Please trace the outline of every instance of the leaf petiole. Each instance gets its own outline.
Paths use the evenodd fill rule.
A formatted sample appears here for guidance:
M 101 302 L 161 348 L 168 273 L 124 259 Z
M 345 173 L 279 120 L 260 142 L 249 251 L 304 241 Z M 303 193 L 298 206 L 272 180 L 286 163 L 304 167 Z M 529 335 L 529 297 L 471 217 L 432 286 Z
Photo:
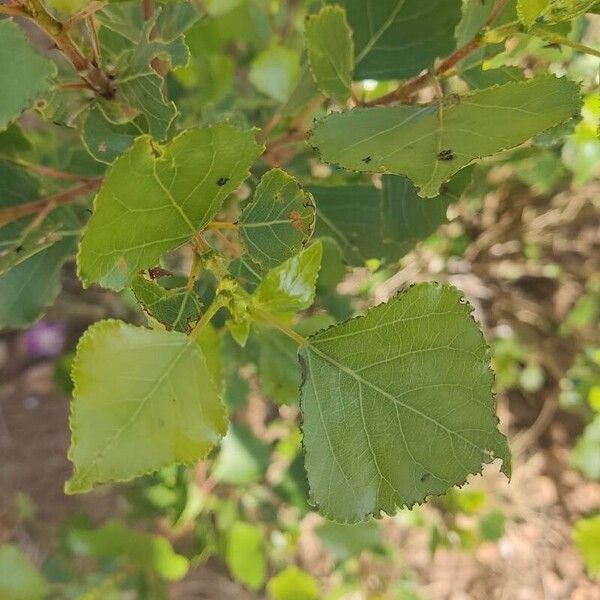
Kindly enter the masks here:
M 227 305 L 227 299 L 222 296 L 217 296 L 211 305 L 206 310 L 200 319 L 189 334 L 189 339 L 196 340 L 203 330 L 210 322 L 219 310 Z
M 268 311 L 254 307 L 249 307 L 248 311 L 260 321 L 273 327 L 274 327 L 301 346 L 307 344 L 308 339 L 300 335 L 289 326 L 281 321 L 279 318 Z

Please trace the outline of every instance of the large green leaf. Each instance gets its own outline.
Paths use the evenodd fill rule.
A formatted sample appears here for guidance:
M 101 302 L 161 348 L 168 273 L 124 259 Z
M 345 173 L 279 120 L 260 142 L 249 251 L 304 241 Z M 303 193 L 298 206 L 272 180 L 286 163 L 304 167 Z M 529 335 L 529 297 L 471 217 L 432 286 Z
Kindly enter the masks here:
M 452 51 L 454 46 L 454 30 L 461 17 L 461 0 L 327 0 L 331 4 L 339 4 L 346 9 L 348 21 L 353 31 L 356 56 L 355 79 L 374 79 L 381 80 L 411 77 L 418 74 L 425 68 L 431 65 L 436 57 L 444 56 Z
M 165 146 L 157 145 L 148 135 L 138 138 L 132 148 L 115 162 L 110 170 L 94 203 L 94 212 L 82 240 L 78 260 L 78 273 L 85 287 L 97 282 L 105 286 L 120 289 L 126 285 L 138 271 L 155 265 L 163 253 L 181 246 L 210 222 L 220 209 L 225 198 L 238 187 L 248 174 L 248 169 L 261 154 L 263 147 L 256 143 L 253 132 L 239 129 L 227 123 L 222 123 L 209 128 L 185 131 Z
M 0 597 L 4 600 L 41 600 L 47 596 L 48 586 L 44 578 L 31 564 L 27 558 L 18 547 L 12 544 L 0 545 Z
M 324 514 L 337 521 L 354 522 L 382 512 L 392 514 L 397 508 L 423 502 L 428 495 L 445 493 L 452 485 L 462 485 L 469 474 L 480 472 L 483 464 L 502 458 L 504 473 L 510 474 L 510 455 L 506 440 L 498 430 L 492 391 L 493 379 L 486 343 L 471 315 L 472 310 L 456 288 L 432 283 L 413 286 L 399 296 L 359 317 L 313 336 L 299 351 L 306 372 L 302 392 L 303 425 L 306 465 L 312 496 Z
M 308 241 L 314 230 L 315 216 L 315 208 L 313 199 L 310 193 L 304 192 L 295 179 L 280 169 L 273 169 L 263 176 L 255 192 L 253 201 L 246 206 L 239 219 L 239 225 L 241 237 L 251 258 L 265 268 L 272 268 L 298 253 Z
M 340 6 L 324 6 L 320 12 L 309 17 L 305 25 L 305 33 L 311 70 L 320 90 L 326 95 L 335 97 L 342 102 L 347 101 L 350 96 L 354 63 L 354 49 L 352 32 L 348 25 L 345 12 Z
M 346 262 L 354 266 L 363 266 L 370 259 L 377 259 L 386 262 L 397 262 L 418 243 L 434 233 L 438 227 L 447 221 L 446 213 L 449 205 L 461 196 L 470 180 L 471 170 L 465 169 L 444 186 L 443 192 L 435 198 L 425 200 L 419 197 L 413 184 L 406 177 L 384 176 L 381 189 L 371 186 L 351 186 L 309 187 L 317 202 L 317 223 L 315 233 L 316 237 L 331 238 L 336 241 Z
M 225 432 L 227 424 L 225 410 L 200 348 L 194 341 L 177 332 L 154 331 L 111 320 L 98 322 L 89 328 L 79 342 L 72 372 L 74 390 L 71 412 L 72 441 L 69 456 L 74 465 L 74 475 L 65 487 L 67 493 L 85 492 L 99 483 L 128 480 L 174 463 L 190 464 L 204 457 Z
M 0 63 L 2 67 L 0 71 L 0 131 L 4 130 L 10 122 L 17 118 L 23 111 L 31 106 L 36 99 L 42 96 L 53 87 L 52 79 L 56 73 L 56 68 L 53 62 L 44 57 L 32 48 L 20 27 L 10 19 L 0 20 Z
M 567 120 L 579 111 L 581 100 L 577 84 L 565 78 L 543 76 L 527 81 L 510 83 L 476 92 L 465 97 L 422 106 L 408 106 L 360 108 L 343 113 L 331 114 L 316 125 L 310 142 L 319 152 L 324 160 L 355 171 L 387 173 L 408 176 L 420 190 L 420 196 L 431 197 L 437 195 L 442 184 L 472 161 L 517 146 L 549 128 Z
M 307 309 L 313 304 L 316 285 L 322 258 L 322 246 L 320 242 L 316 242 L 299 254 L 289 259 L 282 264 L 267 273 L 255 291 L 252 297 L 253 304 L 260 309 L 276 312 L 297 312 Z

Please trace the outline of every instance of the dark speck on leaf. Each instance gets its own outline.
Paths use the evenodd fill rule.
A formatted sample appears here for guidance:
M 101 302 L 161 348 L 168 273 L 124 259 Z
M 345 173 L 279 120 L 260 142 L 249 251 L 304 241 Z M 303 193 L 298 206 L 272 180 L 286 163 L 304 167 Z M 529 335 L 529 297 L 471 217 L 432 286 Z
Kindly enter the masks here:
M 23 246 L 21 245 L 20 245 L 15 248 L 15 253 L 18 254 L 23 250 Z
M 453 151 L 450 149 L 447 149 L 440 151 L 437 156 L 438 160 L 445 161 L 450 161 L 454 160 L 455 157 Z
M 372 160 L 371 156 L 368 156 L 362 159 L 363 164 L 364 163 L 367 164 L 371 162 Z
M 222 177 L 218 179 L 217 184 L 219 186 L 224 186 L 229 180 L 230 179 L 226 177 Z
M 420 481 L 423 482 L 424 482 L 431 477 L 431 474 L 429 473 L 425 473 L 420 477 Z

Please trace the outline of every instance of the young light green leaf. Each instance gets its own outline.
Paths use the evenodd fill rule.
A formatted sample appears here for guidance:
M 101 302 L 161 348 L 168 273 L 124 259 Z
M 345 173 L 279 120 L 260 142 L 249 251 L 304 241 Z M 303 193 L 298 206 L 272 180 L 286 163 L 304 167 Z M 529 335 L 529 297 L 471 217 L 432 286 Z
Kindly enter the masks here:
M 77 550 L 78 554 L 101 559 L 123 559 L 138 568 L 144 570 L 149 569 L 163 579 L 169 581 L 177 581 L 183 578 L 189 569 L 189 560 L 184 556 L 176 553 L 173 549 L 170 542 L 165 537 L 141 532 L 127 527 L 118 521 L 110 521 L 95 529 L 74 529 L 69 532 L 69 541 Z
M 441 185 L 457 172 L 475 160 L 517 146 L 549 128 L 565 121 L 580 110 L 581 100 L 577 84 L 565 78 L 542 76 L 531 80 L 510 83 L 476 92 L 463 98 L 422 106 L 408 106 L 360 108 L 343 113 L 331 114 L 316 125 L 310 142 L 319 152 L 324 160 L 355 171 L 387 173 L 408 176 L 420 189 L 420 196 L 433 197 L 439 193 Z
M 0 131 L 2 131 L 37 99 L 52 89 L 53 85 L 52 79 L 56 74 L 56 68 L 53 62 L 44 57 L 31 47 L 21 28 L 12 19 L 2 19 L 0 23 L 0 63 L 3 67 L 0 71 Z
M 493 375 L 490 368 L 488 348 L 467 304 L 457 289 L 432 282 L 413 286 L 399 296 L 359 317 L 313 336 L 299 351 L 306 373 L 302 391 L 303 428 L 307 472 L 313 498 L 325 515 L 337 521 L 354 522 L 383 513 L 393 514 L 397 508 L 422 502 L 431 494 L 442 494 L 455 485 L 462 485 L 470 474 L 479 473 L 483 465 L 499 457 L 503 462 L 503 472 L 510 475 L 510 455 L 506 440 L 498 430 L 492 393 Z
M 318 581 L 308 573 L 291 564 L 270 580 L 267 586 L 270 600 L 318 600 L 320 591 Z
M 352 33 L 347 21 L 345 10 L 339 6 L 325 6 L 316 14 L 309 17 L 305 26 L 305 33 L 310 65 L 314 78 L 323 94 L 337 98 L 341 102 L 347 101 L 351 93 L 352 78 L 354 67 L 354 47 Z
M 587 425 L 582 434 L 579 438 L 573 450 L 572 461 L 575 467 L 581 471 L 589 480 L 600 481 L 600 415 L 596 415 L 593 421 Z
M 454 32 L 461 16 L 461 0 L 328 0 L 328 3 L 340 5 L 346 9 L 347 18 L 354 35 L 356 58 L 355 79 L 374 79 L 379 80 L 407 78 L 418 74 L 433 63 L 436 57 L 444 56 L 452 52 L 454 45 Z
M 260 53 L 253 62 L 249 74 L 249 79 L 256 89 L 268 96 L 280 102 L 285 102 L 290 95 L 299 79 L 300 71 L 300 64 L 298 54 L 292 50 L 283 46 L 271 46 Z
M 31 564 L 27 558 L 17 546 L 12 544 L 5 544 L 0 547 L 0 598 L 7 600 L 42 600 L 46 598 L 49 590 L 46 580 Z
M 265 474 L 269 465 L 270 451 L 269 446 L 257 437 L 246 427 L 232 422 L 227 433 L 221 444 L 218 457 L 215 462 L 212 475 L 222 482 L 231 485 L 243 485 L 259 482 Z
M 600 514 L 584 519 L 579 519 L 575 524 L 573 532 L 573 537 L 577 548 L 583 557 L 590 577 L 596 577 L 600 576 Z
M 115 162 L 110 170 L 94 203 L 94 212 L 82 240 L 78 257 L 78 273 L 85 287 L 97 282 L 107 287 L 121 289 L 142 269 L 154 266 L 163 254 L 182 245 L 214 218 L 226 197 L 236 189 L 248 175 L 248 169 L 263 151 L 263 147 L 256 142 L 252 131 L 244 131 L 225 122 L 208 128 L 184 131 L 167 145 L 159 146 L 146 135 L 138 138 L 132 148 Z
M 173 330 L 185 333 L 186 328 L 198 320 L 203 305 L 195 290 L 184 287 L 179 287 L 170 289 L 163 287 L 154 281 L 147 279 L 143 275 L 138 275 L 131 281 L 131 288 L 137 300 L 142 306 L 144 311 L 148 316 L 162 324 L 168 330 Z
M 268 272 L 252 296 L 252 302 L 257 308 L 275 312 L 297 312 L 308 309 L 314 302 L 315 289 L 322 258 L 322 246 L 320 242 L 316 242 L 299 254 L 289 259 L 279 266 Z
M 253 201 L 248 204 L 240 215 L 239 224 L 241 238 L 251 258 L 266 269 L 272 268 L 298 253 L 308 241 L 313 233 L 315 221 L 315 206 L 311 194 L 303 191 L 295 179 L 280 169 L 273 169 L 264 175 L 256 189 Z
M 368 260 L 375 259 L 385 262 L 396 262 L 415 247 L 418 242 L 424 240 L 436 231 L 440 225 L 447 222 L 446 212 L 450 204 L 458 200 L 471 180 L 471 169 L 464 169 L 449 182 L 439 196 L 425 200 L 419 197 L 413 184 L 406 177 L 384 176 L 381 189 L 370 186 L 349 186 L 313 187 L 309 188 L 315 197 L 317 205 L 317 221 L 315 236 L 319 238 L 331 238 L 337 243 L 346 262 L 354 266 L 364 266 Z
M 72 435 L 69 457 L 74 465 L 74 474 L 65 487 L 67 494 L 84 492 L 99 484 L 111 481 L 126 481 L 174 463 L 191 464 L 203 458 L 225 432 L 227 425 L 225 409 L 198 344 L 180 333 L 148 330 L 112 320 L 98 322 L 90 327 L 80 340 L 72 370 L 74 389 L 70 420 Z
M 230 529 L 227 536 L 226 563 L 233 577 L 251 589 L 256 590 L 262 587 L 266 576 L 265 542 L 263 533 L 257 526 L 237 520 Z
M 557 23 L 573 19 L 578 16 L 587 12 L 598 3 L 598 0 L 518 0 L 518 13 L 520 21 L 527 26 L 533 25 L 537 22 L 548 23 Z
M 208 13 L 212 17 L 218 17 L 226 14 L 230 12 L 234 9 L 240 4 L 242 0 L 205 0 L 204 4 Z

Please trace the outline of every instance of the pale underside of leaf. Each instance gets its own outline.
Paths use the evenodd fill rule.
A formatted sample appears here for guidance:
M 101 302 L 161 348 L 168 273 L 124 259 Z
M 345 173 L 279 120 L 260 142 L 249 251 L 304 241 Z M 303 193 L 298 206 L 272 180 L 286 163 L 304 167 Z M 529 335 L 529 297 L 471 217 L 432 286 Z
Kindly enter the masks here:
M 80 340 L 72 371 L 74 389 L 70 420 L 72 440 L 69 456 L 74 465 L 74 475 L 65 487 L 67 494 L 84 492 L 99 484 L 111 481 L 125 481 L 174 463 L 190 464 L 204 457 L 225 433 L 227 424 L 226 413 L 199 346 L 187 337 L 177 332 L 154 331 L 125 324 L 119 321 L 101 321 L 91 326 Z
M 176 249 L 188 241 L 214 218 L 226 197 L 236 189 L 248 175 L 248 169 L 261 154 L 263 147 L 256 143 L 253 132 L 240 130 L 226 122 L 204 129 L 185 131 L 168 144 L 158 148 L 147 135 L 138 138 L 131 149 L 116 161 L 110 170 L 94 203 L 94 211 L 82 240 L 78 257 L 78 273 L 85 287 L 97 282 L 107 287 L 121 289 L 142 269 L 154 266 L 165 252 Z
M 567 120 L 579 112 L 581 100 L 577 84 L 564 78 L 544 76 L 521 82 L 513 82 L 479 91 L 464 97 L 422 106 L 407 106 L 362 108 L 330 115 L 316 125 L 310 141 L 324 160 L 354 171 L 385 173 L 408 176 L 420 189 L 420 196 L 431 197 L 437 195 L 442 184 L 454 174 L 475 160 L 518 146 L 532 137 Z
M 349 522 L 364 520 L 368 515 L 393 514 L 397 508 L 423 502 L 427 496 L 445 493 L 451 486 L 464 484 L 468 475 L 481 472 L 482 465 L 499 457 L 503 462 L 503 472 L 510 474 L 510 456 L 506 440 L 498 430 L 492 392 L 493 376 L 490 368 L 488 350 L 482 335 L 459 291 L 442 284 L 419 284 L 367 314 L 314 335 L 300 351 L 301 361 L 305 363 L 306 375 L 302 390 L 303 429 L 307 471 L 313 499 L 325 515 L 335 520 Z

